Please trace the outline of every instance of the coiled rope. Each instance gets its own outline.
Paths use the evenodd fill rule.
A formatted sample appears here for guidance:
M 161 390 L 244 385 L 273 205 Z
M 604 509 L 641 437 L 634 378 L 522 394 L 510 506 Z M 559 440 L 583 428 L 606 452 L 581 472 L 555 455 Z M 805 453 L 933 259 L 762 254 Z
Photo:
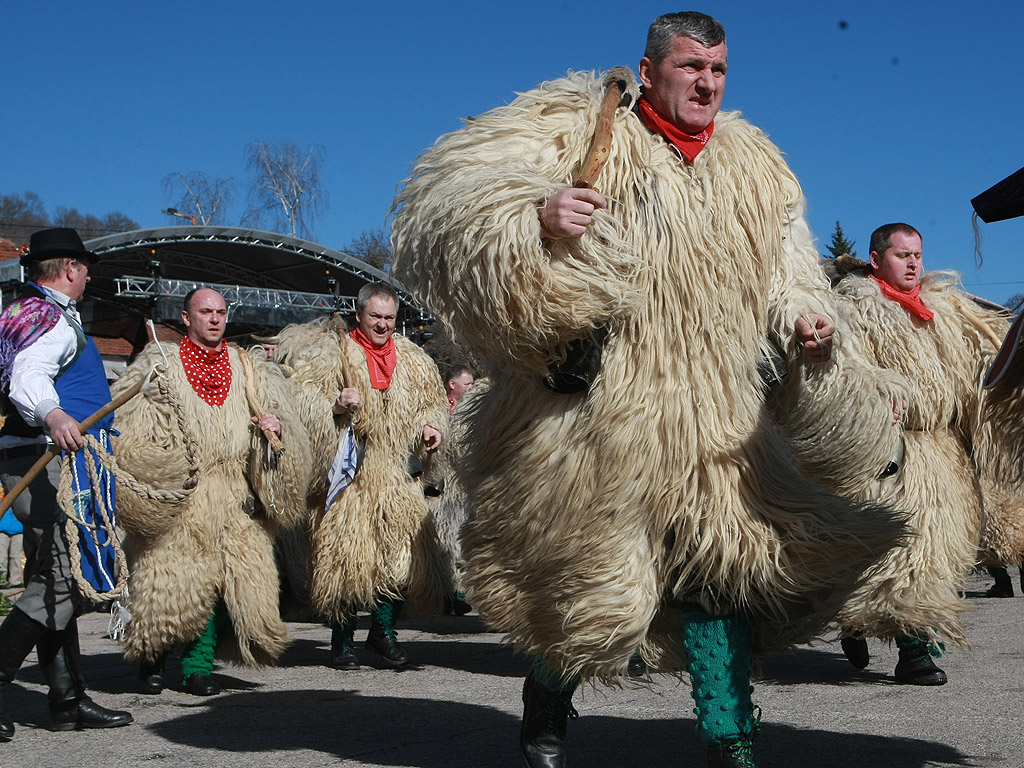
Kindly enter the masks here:
M 80 453 L 84 458 L 91 489 L 102 489 L 95 458 L 116 482 L 141 498 L 167 503 L 180 503 L 194 491 L 199 481 L 200 469 L 197 458 L 198 441 L 186 421 L 183 407 L 167 383 L 161 370 L 156 368 L 147 375 L 155 378 L 158 390 L 171 407 L 184 440 L 185 455 L 189 466 L 188 474 L 182 485 L 182 490 L 169 490 L 156 488 L 139 480 L 126 470 L 120 467 L 106 442 L 88 433 L 82 435 L 86 446 L 79 452 L 66 454 L 62 464 L 57 501 L 67 517 L 65 528 L 74 577 L 80 591 L 87 598 L 100 603 L 123 594 L 127 585 L 128 569 L 115 527 L 109 500 L 101 493 L 94 493 L 100 520 L 96 522 L 85 521 L 76 504 L 73 483 L 75 457 Z M 115 554 L 116 584 L 110 591 L 99 591 L 83 577 L 81 561 L 80 538 L 82 530 L 87 531 L 98 553 L 104 546 L 112 546 Z M 106 535 L 106 544 L 100 544 L 100 531 Z

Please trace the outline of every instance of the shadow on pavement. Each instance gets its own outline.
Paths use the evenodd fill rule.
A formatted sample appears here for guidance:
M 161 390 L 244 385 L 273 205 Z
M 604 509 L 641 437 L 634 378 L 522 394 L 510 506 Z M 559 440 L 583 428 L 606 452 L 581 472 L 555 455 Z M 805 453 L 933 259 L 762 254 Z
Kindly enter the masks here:
M 209 709 L 193 710 L 149 727 L 152 731 L 171 742 L 210 751 L 211 763 L 216 764 L 215 752 L 313 751 L 358 764 L 439 768 L 518 764 L 518 716 L 483 706 L 439 700 L 363 696 L 354 691 L 299 690 L 225 695 L 209 700 Z M 796 729 L 767 723 L 756 748 L 757 763 L 782 768 L 827 764 L 833 768 L 955 766 L 974 766 L 972 758 L 949 745 L 914 739 Z M 584 713 L 569 728 L 569 763 L 596 768 L 644 765 L 648 768 L 704 764 L 703 746 L 694 732 L 693 718 L 638 720 L 605 716 L 588 716 Z

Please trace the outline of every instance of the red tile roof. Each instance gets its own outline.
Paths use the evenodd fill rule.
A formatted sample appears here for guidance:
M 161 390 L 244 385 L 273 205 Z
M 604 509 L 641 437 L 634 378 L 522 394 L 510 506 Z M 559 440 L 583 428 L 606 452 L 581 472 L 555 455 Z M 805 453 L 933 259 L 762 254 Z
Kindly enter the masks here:
M 22 254 L 18 244 L 6 238 L 0 237 L 0 261 L 4 261 L 16 258 L 20 258 Z

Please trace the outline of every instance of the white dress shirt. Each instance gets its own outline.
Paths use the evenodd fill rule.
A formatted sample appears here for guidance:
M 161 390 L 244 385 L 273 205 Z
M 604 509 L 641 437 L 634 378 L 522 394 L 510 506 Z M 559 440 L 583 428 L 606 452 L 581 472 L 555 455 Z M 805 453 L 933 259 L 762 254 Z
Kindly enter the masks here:
M 9 391 L 9 398 L 26 422 L 31 426 L 45 428 L 45 420 L 50 411 L 61 406 L 54 385 L 54 381 L 62 369 L 74 359 L 78 351 L 78 342 L 76 333 L 62 312 L 55 326 L 30 346 L 17 354 L 13 363 Z M 48 287 L 40 287 L 80 323 L 80 317 L 75 302 L 63 293 Z

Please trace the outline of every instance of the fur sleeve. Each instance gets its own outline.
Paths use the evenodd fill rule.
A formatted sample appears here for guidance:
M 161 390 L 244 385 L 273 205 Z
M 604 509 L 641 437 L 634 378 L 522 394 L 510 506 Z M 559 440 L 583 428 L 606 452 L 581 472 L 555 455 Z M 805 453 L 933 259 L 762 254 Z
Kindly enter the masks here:
M 267 520 L 276 526 L 287 527 L 300 523 L 305 517 L 307 492 L 309 487 L 312 459 L 309 434 L 298 415 L 290 382 L 280 367 L 266 361 L 260 349 L 252 357 L 258 395 L 265 410 L 278 416 L 282 425 L 281 439 L 285 450 L 279 458 L 274 459 L 264 436 L 256 429 L 252 429 L 252 445 L 249 461 L 249 481 L 264 509 Z
M 1020 488 L 1024 481 L 1024 415 L 1024 358 L 1018 353 L 1002 381 L 991 390 L 983 390 L 982 383 L 1010 326 L 1010 318 L 1006 314 L 985 309 L 966 297 L 954 295 L 952 303 L 964 317 L 965 340 L 971 345 L 975 360 L 976 407 L 965 415 L 977 464 L 987 484 Z
M 334 416 L 332 409 L 340 391 L 345 386 L 343 364 L 339 319 L 327 318 L 309 323 L 289 326 L 280 332 L 274 356 L 293 372 L 289 377 L 294 409 L 304 428 L 311 449 L 309 499 L 320 498 L 320 507 L 327 490 L 327 475 L 337 449 L 340 434 L 349 422 L 343 418 Z
M 812 313 L 824 314 L 835 322 L 837 314 L 827 280 L 822 270 L 815 240 L 806 221 L 806 202 L 796 179 L 786 166 L 780 174 L 786 203 L 787 218 L 783 226 L 782 255 L 770 299 L 770 332 L 780 348 L 786 350 L 789 359 L 794 359 L 797 353 L 794 340 L 794 324 L 799 317 Z M 785 165 L 779 156 L 780 165 Z
M 866 490 L 901 452 L 903 423 L 892 424 L 892 400 L 907 400 L 912 384 L 897 372 L 879 367 L 864 339 L 865 320 L 859 316 L 857 301 L 839 298 L 835 320 L 842 342 L 836 349 L 831 362 L 824 365 L 801 364 L 772 398 L 773 415 L 803 470 L 833 492 L 850 497 L 863 496 Z
M 181 429 L 171 406 L 154 380 L 146 390 L 130 400 L 116 411 L 114 427 L 118 434 L 113 438 L 114 452 L 119 467 L 147 486 L 165 491 L 181 491 L 190 474 Z M 117 504 L 118 524 L 131 533 L 145 537 L 155 536 L 169 529 L 182 513 L 183 505 L 170 502 L 158 502 L 136 493 L 123 476 L 119 478 Z M 163 358 L 155 344 L 150 344 L 111 386 L 112 397 L 116 398 L 133 386 L 157 364 L 163 364 Z M 177 360 L 177 350 L 165 344 L 173 367 Z M 163 384 L 173 387 L 174 382 L 169 372 Z
M 903 398 L 907 386 L 901 386 L 898 376 L 873 369 L 851 358 L 843 364 L 833 364 L 813 370 L 788 382 L 773 408 L 776 419 L 803 471 L 837 494 L 849 497 L 860 497 L 869 485 L 884 473 L 890 462 L 900 456 L 903 438 L 901 424 L 892 424 L 892 398 Z
M 626 225 L 616 216 L 614 198 L 608 210 L 599 212 L 584 236 L 552 242 L 542 240 L 537 210 L 546 198 L 571 184 L 572 175 L 589 147 L 601 94 L 601 82 L 588 74 L 575 74 L 523 94 L 509 105 L 468 121 L 463 129 L 443 137 L 419 159 L 394 204 L 396 212 L 392 236 L 396 275 L 440 315 L 469 349 L 523 373 L 541 373 L 560 347 L 592 328 L 631 311 L 638 295 L 637 279 L 643 270 L 641 259 L 626 234 Z M 630 134 L 628 123 L 636 122 L 625 109 L 618 112 L 613 152 L 602 178 L 608 180 Z M 599 179 L 600 190 L 612 198 L 615 192 Z
M 441 452 L 426 454 L 422 441 L 418 442 L 416 450 L 423 464 L 424 476 L 427 481 L 437 479 L 443 474 L 444 468 L 445 444 L 450 435 L 448 403 L 442 383 L 441 377 L 433 360 L 411 341 L 402 337 L 394 336 L 401 357 L 411 369 L 414 386 L 410 388 L 409 395 L 415 399 L 414 410 L 418 414 L 417 421 L 421 426 L 428 425 L 438 430 L 442 435 Z

